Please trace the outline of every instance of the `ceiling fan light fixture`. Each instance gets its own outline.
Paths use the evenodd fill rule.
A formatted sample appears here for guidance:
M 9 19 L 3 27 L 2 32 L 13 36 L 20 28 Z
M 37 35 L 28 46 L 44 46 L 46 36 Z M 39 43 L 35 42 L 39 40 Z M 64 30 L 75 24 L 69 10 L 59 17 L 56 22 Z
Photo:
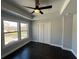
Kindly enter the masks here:
M 44 14 L 41 10 L 45 9 L 49 9 L 52 8 L 52 5 L 45 6 L 43 7 L 39 7 L 40 3 L 39 4 L 39 0 L 35 0 L 35 7 L 31 7 L 25 6 L 24 7 L 32 9 L 34 9 L 32 13 L 40 15 L 38 14 Z
M 39 9 L 35 9 L 34 12 L 36 13 L 40 13 L 40 10 Z

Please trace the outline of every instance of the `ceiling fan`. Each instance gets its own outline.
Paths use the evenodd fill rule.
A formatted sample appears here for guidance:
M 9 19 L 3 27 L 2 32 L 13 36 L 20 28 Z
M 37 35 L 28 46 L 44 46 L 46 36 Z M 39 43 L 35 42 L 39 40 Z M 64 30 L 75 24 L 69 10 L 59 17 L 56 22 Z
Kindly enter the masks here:
M 40 3 L 39 4 L 39 0 L 35 0 L 35 8 L 33 7 L 24 6 L 24 7 L 32 9 L 33 9 L 35 10 L 31 13 L 38 13 L 45 14 L 40 10 L 52 8 L 52 5 L 45 6 L 43 7 L 39 7 Z

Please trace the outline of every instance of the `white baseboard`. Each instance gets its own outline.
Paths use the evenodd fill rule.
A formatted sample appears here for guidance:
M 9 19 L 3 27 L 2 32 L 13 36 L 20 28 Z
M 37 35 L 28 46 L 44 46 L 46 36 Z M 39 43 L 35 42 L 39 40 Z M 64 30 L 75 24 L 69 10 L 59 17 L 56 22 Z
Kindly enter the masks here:
M 5 54 L 0 57 L 3 58 L 15 51 L 25 45 L 25 44 L 30 42 L 30 40 L 25 43 L 16 48 Z
M 40 42 L 38 43 L 42 43 L 54 46 L 59 47 L 63 48 L 62 47 L 62 45 L 54 44 L 48 43 Z M 35 42 L 39 42 L 37 41 L 32 41 Z
M 68 51 L 71 51 L 72 49 L 64 47 L 61 48 Z
M 77 54 L 72 50 L 71 50 L 75 57 L 77 57 Z
M 76 53 L 71 49 L 63 47 L 62 49 L 69 51 L 71 51 L 75 57 L 77 57 Z
M 50 45 L 62 48 L 62 45 L 54 44 L 47 43 Z

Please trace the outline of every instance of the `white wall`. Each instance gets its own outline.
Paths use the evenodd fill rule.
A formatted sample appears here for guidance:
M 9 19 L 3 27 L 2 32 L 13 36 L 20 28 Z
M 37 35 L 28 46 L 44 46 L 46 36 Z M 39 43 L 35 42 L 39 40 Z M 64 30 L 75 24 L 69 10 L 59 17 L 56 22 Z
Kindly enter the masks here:
M 73 16 L 71 15 L 65 15 L 63 21 L 63 26 L 62 24 L 63 28 L 63 34 L 62 32 L 63 38 L 63 48 L 71 50 L 69 49 L 72 49 L 72 28 Z
M 63 49 L 71 51 L 74 53 L 75 56 L 77 52 L 76 48 L 77 50 L 77 44 L 76 46 L 77 41 L 76 36 L 76 22 L 75 18 L 76 20 L 76 16 L 75 14 L 73 18 L 73 15 L 69 14 L 68 15 L 64 15 L 63 17 L 54 18 L 49 16 L 50 17 L 46 17 L 44 18 L 43 17 L 38 19 L 42 19 L 42 18 L 44 19 L 43 20 L 34 21 L 33 24 L 33 41 L 40 42 L 53 45 L 62 47 Z
M 72 38 L 72 48 L 73 52 L 77 57 L 77 14 L 74 14 L 73 17 L 73 25 Z
M 76 22 L 77 21 L 72 19 L 74 18 L 75 20 L 75 15 L 73 18 L 73 15 L 69 14 L 70 15 L 64 15 L 64 17 L 54 18 L 48 17 L 50 18 L 46 18 L 44 19 L 43 17 L 43 20 L 34 21 L 33 24 L 33 41 L 40 42 L 53 45 L 57 46 L 61 46 L 63 49 L 70 50 L 70 52 L 73 48 L 73 50 L 76 54 L 77 49 L 76 51 L 76 28 L 75 30 L 76 26 Z M 72 29 L 73 27 L 73 31 Z
M 59 46 L 62 46 L 62 20 L 59 16 L 59 18 L 54 19 L 56 18 L 48 18 L 50 19 L 46 18 L 48 19 L 45 18 L 45 20 L 42 20 L 33 22 L 33 41 L 41 42 L 44 43 L 51 44 Z
M 73 16 L 71 15 L 65 15 L 63 19 L 63 17 L 53 18 L 49 17 L 49 19 L 47 18 L 48 19 L 44 18 L 46 19 L 43 18 L 43 20 L 35 21 L 33 24 L 33 41 L 41 42 L 46 43 L 53 44 L 51 45 L 61 46 L 61 47 L 69 50 L 72 49 L 72 26 Z M 50 21 L 50 19 L 51 19 L 51 20 Z
M 76 57 L 77 55 L 77 14 L 73 14 L 75 15 L 65 15 L 63 21 L 63 34 L 62 32 L 63 38 L 63 48 L 68 50 L 72 51 L 72 52 Z

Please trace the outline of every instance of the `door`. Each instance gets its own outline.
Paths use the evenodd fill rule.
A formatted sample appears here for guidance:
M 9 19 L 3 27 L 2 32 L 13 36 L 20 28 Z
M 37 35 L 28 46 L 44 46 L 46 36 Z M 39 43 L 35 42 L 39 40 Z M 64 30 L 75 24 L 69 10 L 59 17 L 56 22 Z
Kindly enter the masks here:
M 44 23 L 39 23 L 39 27 L 38 31 L 40 31 L 38 33 L 39 37 L 38 35 L 39 39 L 38 37 L 39 42 L 46 43 L 48 43 L 48 45 L 51 41 L 51 23 L 49 22 L 42 22 Z

